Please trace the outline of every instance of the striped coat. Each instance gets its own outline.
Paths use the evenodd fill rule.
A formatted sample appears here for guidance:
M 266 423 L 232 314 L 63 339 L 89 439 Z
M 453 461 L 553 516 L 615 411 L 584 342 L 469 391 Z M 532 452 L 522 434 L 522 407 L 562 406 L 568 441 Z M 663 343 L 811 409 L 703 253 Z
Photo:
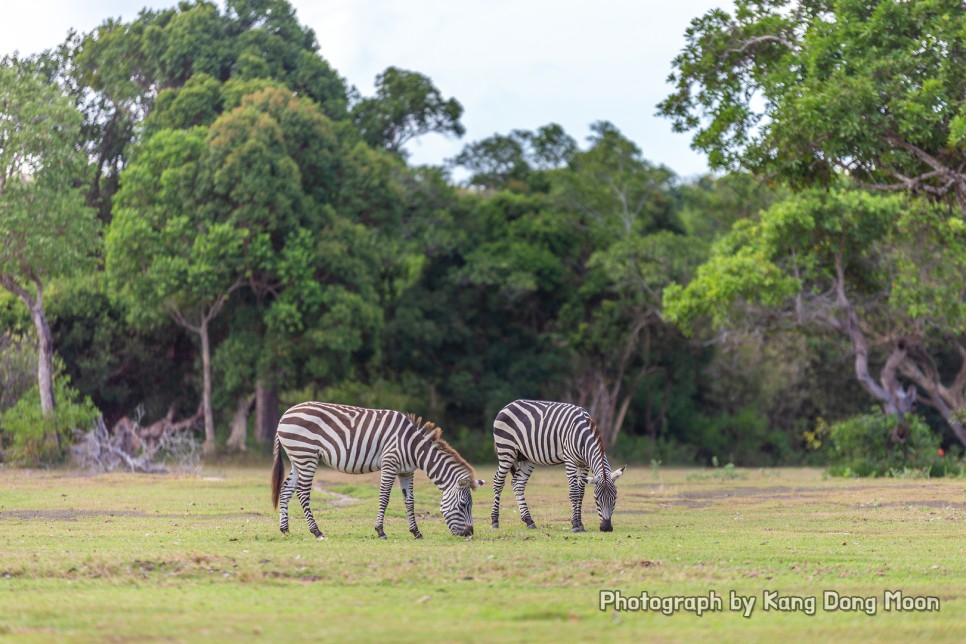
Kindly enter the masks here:
M 414 515 L 413 476 L 416 469 L 422 469 L 442 492 L 441 511 L 451 532 L 459 537 L 473 535 L 472 492 L 485 482 L 476 479 L 472 467 L 441 438 L 441 430 L 430 423 L 394 410 L 376 410 L 344 405 L 313 402 L 306 402 L 291 407 L 280 419 L 274 445 L 274 463 L 272 487 L 274 506 L 280 508 L 280 531 L 288 533 L 288 505 L 293 493 L 298 497 L 311 532 L 319 539 L 323 538 L 310 508 L 310 494 L 316 468 L 319 462 L 339 471 L 349 473 L 381 471 L 379 506 L 375 528 L 379 538 L 386 538 L 383 528 L 385 513 L 393 482 L 398 476 L 408 516 L 410 532 L 417 538 L 422 538 Z M 286 453 L 292 465 L 290 474 L 283 484 L 282 449 Z
M 601 531 L 612 531 L 612 514 L 616 503 L 617 493 L 614 482 L 623 474 L 625 467 L 611 473 L 599 428 L 585 409 L 571 404 L 546 401 L 518 400 L 509 404 L 498 413 L 493 424 L 494 445 L 498 460 L 498 468 L 493 480 L 494 502 L 491 517 L 492 528 L 499 527 L 500 497 L 507 473 L 511 474 L 513 487 L 522 519 L 530 528 L 535 528 L 524 495 L 525 487 L 535 464 L 550 465 L 564 464 L 568 476 L 572 509 L 572 532 L 583 532 L 581 509 L 586 484 L 593 484 Z

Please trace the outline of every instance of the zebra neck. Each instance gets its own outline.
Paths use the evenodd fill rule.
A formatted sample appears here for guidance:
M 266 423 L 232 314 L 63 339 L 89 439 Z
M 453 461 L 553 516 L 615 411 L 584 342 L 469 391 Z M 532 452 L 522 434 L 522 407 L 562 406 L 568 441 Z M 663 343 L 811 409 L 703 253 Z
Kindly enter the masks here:
M 594 477 L 600 479 L 604 477 L 610 477 L 611 473 L 611 468 L 604 452 L 595 444 L 586 456 L 586 461 Z
M 468 475 L 460 463 L 448 453 L 437 446 L 435 442 L 427 439 L 419 448 L 417 456 L 417 464 L 440 490 L 444 490 L 451 486 L 463 476 Z

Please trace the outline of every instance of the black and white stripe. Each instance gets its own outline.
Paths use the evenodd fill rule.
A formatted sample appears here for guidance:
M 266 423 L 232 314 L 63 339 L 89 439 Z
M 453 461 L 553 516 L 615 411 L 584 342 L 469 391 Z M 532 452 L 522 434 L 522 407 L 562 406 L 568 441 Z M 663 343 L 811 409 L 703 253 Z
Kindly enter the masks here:
M 315 472 L 319 461 L 336 470 L 348 473 L 364 473 L 381 470 L 379 507 L 375 529 L 380 539 L 386 537 L 382 527 L 394 478 L 399 478 L 409 521 L 410 532 L 417 538 L 422 538 L 415 521 L 413 490 L 413 472 L 421 468 L 442 492 L 441 511 L 451 532 L 459 537 L 473 535 L 472 492 L 485 482 L 476 479 L 472 467 L 441 438 L 441 430 L 432 424 L 394 410 L 375 410 L 336 404 L 305 402 L 288 409 L 280 420 L 274 444 L 273 501 L 280 510 L 280 531 L 288 533 L 288 505 L 293 493 L 297 495 L 312 533 L 319 539 L 324 538 L 310 509 L 310 494 Z M 280 447 L 284 449 L 292 465 L 291 473 L 282 485 L 283 467 Z
M 524 495 L 524 490 L 535 464 L 552 465 L 564 464 L 569 482 L 572 507 L 572 532 L 583 532 L 581 508 L 586 483 L 593 484 L 601 531 L 612 531 L 612 515 L 616 502 L 617 493 L 614 481 L 622 475 L 625 468 L 611 472 L 605 453 L 599 430 L 588 412 L 581 407 L 566 403 L 528 400 L 518 400 L 509 404 L 498 413 L 493 424 L 494 443 L 498 461 L 498 468 L 493 480 L 494 500 L 491 518 L 494 529 L 499 526 L 500 497 L 508 471 L 512 476 L 512 485 L 523 521 L 531 528 L 535 528 Z M 587 478 L 588 472 L 593 472 L 593 477 Z

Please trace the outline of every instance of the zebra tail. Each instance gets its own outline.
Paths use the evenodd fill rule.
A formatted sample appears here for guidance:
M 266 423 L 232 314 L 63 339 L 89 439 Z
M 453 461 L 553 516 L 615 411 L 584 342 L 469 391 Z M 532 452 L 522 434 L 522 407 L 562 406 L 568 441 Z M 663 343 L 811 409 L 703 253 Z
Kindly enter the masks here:
M 274 508 L 277 509 L 279 505 L 280 491 L 282 485 L 284 472 L 280 447 L 280 442 L 277 432 L 274 439 L 273 453 L 274 455 L 274 463 L 272 479 L 272 495 Z

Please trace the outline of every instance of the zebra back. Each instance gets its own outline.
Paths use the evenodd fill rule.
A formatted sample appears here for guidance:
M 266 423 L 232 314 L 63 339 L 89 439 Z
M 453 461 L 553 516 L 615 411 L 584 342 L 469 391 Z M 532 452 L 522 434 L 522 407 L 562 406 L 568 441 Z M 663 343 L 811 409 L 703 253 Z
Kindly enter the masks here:
M 503 453 L 516 452 L 528 460 L 544 464 L 559 464 L 565 462 L 581 462 L 597 475 L 610 475 L 610 470 L 602 435 L 598 425 L 585 408 L 569 403 L 521 399 L 511 402 L 498 413 L 493 426 L 494 444 L 498 457 Z

